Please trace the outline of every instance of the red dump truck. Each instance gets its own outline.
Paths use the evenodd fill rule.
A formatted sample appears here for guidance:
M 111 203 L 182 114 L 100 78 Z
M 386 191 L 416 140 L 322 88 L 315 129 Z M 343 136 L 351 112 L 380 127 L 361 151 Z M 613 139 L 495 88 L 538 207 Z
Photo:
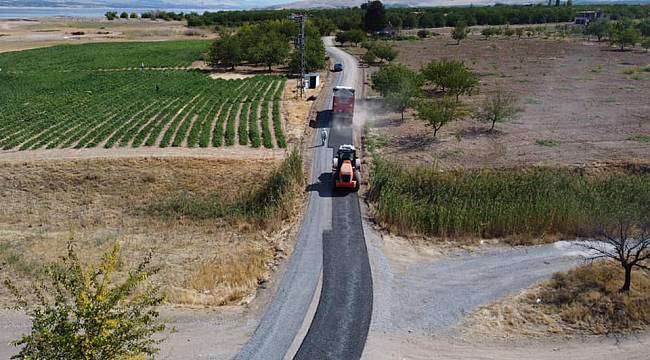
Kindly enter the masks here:
M 353 113 L 354 113 L 355 89 L 351 87 L 340 86 L 336 86 L 333 90 L 332 118 L 334 122 L 345 125 L 352 125 Z

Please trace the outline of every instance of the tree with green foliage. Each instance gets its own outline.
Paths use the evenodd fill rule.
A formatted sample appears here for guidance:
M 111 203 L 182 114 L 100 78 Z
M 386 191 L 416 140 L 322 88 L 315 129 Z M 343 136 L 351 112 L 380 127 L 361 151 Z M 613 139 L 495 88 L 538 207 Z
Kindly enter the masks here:
M 457 102 L 459 99 L 460 95 L 471 95 L 474 90 L 478 87 L 479 83 L 478 77 L 468 69 L 463 66 L 462 68 L 448 74 L 443 78 L 443 83 L 449 94 L 455 96 Z
M 387 22 L 386 17 L 386 11 L 382 2 L 377 0 L 362 4 L 361 8 L 364 12 L 363 17 L 363 29 L 368 32 L 373 32 L 378 31 L 382 29 L 386 26 Z
M 105 13 L 105 16 L 107 20 L 111 20 L 111 21 L 117 18 L 117 13 L 112 11 L 109 11 Z
M 650 18 L 646 18 L 637 24 L 637 28 L 642 36 L 646 37 L 650 37 Z
M 384 98 L 386 104 L 400 112 L 402 120 L 404 119 L 404 113 L 412 98 L 416 96 L 422 83 L 422 80 L 419 74 L 402 64 L 390 63 L 382 66 L 376 73 L 372 75 L 373 88 L 379 91 Z
M 306 27 L 305 58 L 305 68 L 307 72 L 310 72 L 325 68 L 325 55 L 326 53 L 324 45 L 316 28 L 308 24 Z M 300 55 L 299 51 L 293 51 L 290 62 L 290 67 L 294 72 L 298 72 L 300 67 Z
M 465 66 L 463 61 L 454 59 L 449 59 L 435 60 L 435 59 L 430 62 L 421 68 L 421 73 L 426 81 L 437 89 L 439 88 L 443 91 L 447 91 L 457 80 L 449 78 L 459 73 L 470 77 L 471 73 Z
M 635 47 L 636 44 L 641 41 L 641 36 L 638 30 L 632 27 L 629 27 L 623 30 L 615 32 L 612 41 L 620 46 L 621 51 L 624 51 L 625 47 L 628 46 Z
M 611 26 L 609 21 L 603 20 L 596 20 L 598 21 L 593 21 L 588 24 L 585 30 L 585 34 L 595 36 L 599 42 L 606 36 L 610 33 Z
M 417 117 L 433 129 L 433 133 L 434 139 L 437 135 L 437 132 L 445 125 L 451 122 L 461 119 L 468 114 L 466 107 L 460 102 L 450 97 L 444 97 L 440 99 L 421 99 L 415 102 L 415 108 L 417 112 Z
M 314 24 L 318 30 L 319 34 L 322 36 L 327 36 L 336 31 L 337 29 L 336 23 L 335 22 L 328 18 L 316 18 L 318 19 L 314 19 Z
M 21 349 L 14 358 L 25 359 L 116 359 L 152 357 L 158 350 L 157 346 L 163 339 L 153 339 L 154 334 L 165 331 L 165 325 L 157 320 L 159 315 L 157 308 L 164 300 L 157 286 L 146 285 L 146 281 L 159 270 L 151 267 L 151 255 L 147 256 L 139 265 L 125 276 L 116 279 L 115 272 L 120 263 L 120 247 L 115 245 L 96 266 L 83 266 L 72 245 L 68 245 L 68 251 L 61 263 L 45 266 L 45 273 L 49 279 L 50 285 L 35 285 L 31 290 L 37 300 L 36 306 L 27 311 L 32 321 L 31 332 L 13 343 Z M 17 298 L 21 307 L 29 308 L 25 296 L 12 282 L 6 281 L 6 285 Z
M 138 19 L 138 14 L 135 12 L 131 12 L 129 17 L 132 19 Z
M 642 40 L 641 45 L 646 51 L 647 53 L 650 49 L 650 37 L 646 37 Z
M 273 65 L 279 65 L 285 62 L 289 54 L 289 45 L 287 40 L 280 33 L 271 31 L 264 33 L 259 37 L 259 41 L 257 46 L 258 50 L 258 54 L 260 61 L 268 67 L 269 73 L 271 70 Z
M 456 24 L 453 31 L 452 32 L 452 38 L 457 41 L 457 45 L 459 45 L 462 39 L 463 41 L 467 36 L 469 31 L 468 30 L 466 23 L 464 21 L 460 21 L 456 23 Z
M 120 14 L 120 18 L 123 19 L 128 19 L 129 15 L 127 12 L 123 12 Z
M 520 110 L 517 106 L 517 98 L 514 94 L 507 91 L 501 87 L 498 87 L 496 91 L 485 99 L 474 116 L 481 122 L 491 123 L 490 133 L 494 130 L 495 124 L 507 121 L 513 118 Z
M 230 67 L 233 71 L 236 66 L 240 64 L 244 57 L 244 53 L 241 44 L 241 38 L 233 34 L 223 33 L 219 39 L 216 39 L 210 48 L 209 53 L 209 61 L 212 66 L 223 65 L 221 66 Z
M 418 20 L 417 16 L 413 13 L 410 13 L 404 17 L 402 23 L 402 27 L 405 29 L 412 29 L 418 27 Z
M 395 49 L 387 45 L 385 46 L 381 46 L 379 45 L 372 48 L 373 53 L 380 59 L 389 62 L 393 61 L 397 56 L 399 52 Z
M 366 39 L 366 33 L 360 30 L 351 30 L 347 31 L 342 31 L 337 33 L 334 40 L 342 45 L 349 42 L 352 43 L 356 46 L 360 43 L 364 42 Z

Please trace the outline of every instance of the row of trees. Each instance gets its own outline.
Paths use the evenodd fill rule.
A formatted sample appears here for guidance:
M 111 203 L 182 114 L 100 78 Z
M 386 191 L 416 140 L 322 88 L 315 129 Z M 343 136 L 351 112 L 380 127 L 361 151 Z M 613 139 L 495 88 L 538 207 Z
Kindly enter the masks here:
M 129 13 L 125 11 L 119 14 L 115 11 L 109 11 L 104 14 L 107 20 L 114 20 L 118 18 L 125 19 L 129 18 L 134 19 L 140 18 L 153 20 L 160 19 L 167 21 L 176 20 L 174 21 L 179 21 L 187 19 L 191 14 L 177 13 L 157 10 L 145 12 L 140 15 L 138 13 L 134 12 Z M 198 16 L 198 14 L 193 13 L 194 16 Z
M 490 131 L 493 131 L 496 123 L 505 121 L 515 116 L 519 110 L 517 106 L 516 95 L 499 88 L 491 95 L 473 112 L 461 100 L 460 95 L 471 95 L 477 91 L 479 84 L 478 77 L 460 60 L 441 59 L 432 61 L 421 68 L 420 72 L 414 71 L 402 64 L 391 63 L 381 67 L 372 77 L 373 86 L 384 98 L 386 105 L 400 112 L 403 121 L 405 109 L 412 106 L 417 112 L 417 116 L 433 129 L 434 138 L 443 126 L 453 121 L 461 119 L 471 114 L 478 120 L 491 124 Z
M 119 18 L 124 19 L 126 19 L 130 18 L 135 19 L 139 18 L 139 15 L 135 12 L 131 12 L 130 14 L 126 12 L 122 12 L 119 16 Z M 105 13 L 105 16 L 107 20 L 114 20 L 118 18 L 118 13 L 116 12 L 110 11 Z
M 459 22 L 463 22 L 468 26 L 482 25 L 537 24 L 572 21 L 577 11 L 590 10 L 592 6 L 583 5 L 577 6 L 553 6 L 535 5 L 531 6 L 513 5 L 477 6 L 472 7 L 386 8 L 378 1 L 372 1 L 361 6 L 343 9 L 321 9 L 303 10 L 314 22 L 319 29 L 329 30 L 325 34 L 340 30 L 361 29 L 371 31 L 384 27 L 389 23 L 398 28 L 409 29 L 413 28 L 454 27 Z M 231 11 L 207 12 L 200 14 L 193 13 L 185 15 L 190 26 L 220 26 L 231 27 L 271 20 L 285 19 L 296 10 L 257 10 L 253 11 Z M 650 5 L 609 5 L 599 4 L 599 8 L 616 18 L 625 17 L 639 19 L 646 17 L 650 10 Z
M 604 20 L 590 22 L 585 29 L 585 34 L 589 36 L 595 36 L 599 42 L 606 38 L 612 45 L 617 44 L 622 50 L 627 46 L 635 47 L 639 42 L 646 49 L 650 48 L 650 19 L 646 19 L 636 24 L 631 19 L 622 19 L 615 22 Z
M 235 33 L 224 32 L 212 45 L 208 55 L 209 63 L 214 66 L 224 66 L 233 68 L 244 63 L 255 65 L 265 64 L 270 71 L 272 66 L 285 64 L 288 60 L 291 70 L 295 71 L 299 69 L 300 60 L 298 51 L 291 52 L 290 40 L 297 34 L 298 30 L 294 22 L 285 20 L 281 21 L 270 21 L 252 25 L 246 25 L 242 27 Z M 306 33 L 305 52 L 305 64 L 307 72 L 323 68 L 325 64 L 325 49 L 318 32 L 313 25 L 307 23 L 305 29 Z

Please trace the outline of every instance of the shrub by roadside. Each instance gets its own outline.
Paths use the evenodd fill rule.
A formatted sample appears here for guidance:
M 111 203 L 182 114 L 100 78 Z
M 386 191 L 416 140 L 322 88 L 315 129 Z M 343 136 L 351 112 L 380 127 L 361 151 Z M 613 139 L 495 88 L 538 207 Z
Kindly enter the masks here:
M 201 219 L 222 218 L 228 220 L 238 220 L 257 223 L 262 226 L 273 224 L 275 219 L 285 219 L 291 212 L 291 201 L 300 191 L 304 182 L 303 166 L 300 154 L 297 150 L 293 150 L 278 169 L 271 174 L 258 189 L 233 189 L 234 194 L 216 193 L 205 194 L 182 192 L 168 199 L 152 203 L 146 211 L 151 214 L 166 217 L 184 217 L 192 219 Z
M 619 292 L 624 273 L 617 264 L 612 261 L 599 261 L 580 266 L 567 272 L 556 273 L 553 278 L 526 290 L 519 295 L 507 298 L 477 310 L 472 319 L 493 333 L 507 336 L 526 335 L 539 336 L 550 333 L 564 334 L 565 335 L 622 333 L 647 329 L 650 325 L 650 274 L 642 271 L 634 271 L 635 282 L 629 294 Z

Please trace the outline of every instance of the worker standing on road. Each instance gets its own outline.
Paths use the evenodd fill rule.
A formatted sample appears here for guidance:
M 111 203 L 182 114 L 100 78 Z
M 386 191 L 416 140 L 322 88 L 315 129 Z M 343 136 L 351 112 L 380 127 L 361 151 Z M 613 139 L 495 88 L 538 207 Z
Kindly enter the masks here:
M 321 129 L 321 136 L 322 146 L 324 146 L 327 139 L 327 132 L 325 128 Z

